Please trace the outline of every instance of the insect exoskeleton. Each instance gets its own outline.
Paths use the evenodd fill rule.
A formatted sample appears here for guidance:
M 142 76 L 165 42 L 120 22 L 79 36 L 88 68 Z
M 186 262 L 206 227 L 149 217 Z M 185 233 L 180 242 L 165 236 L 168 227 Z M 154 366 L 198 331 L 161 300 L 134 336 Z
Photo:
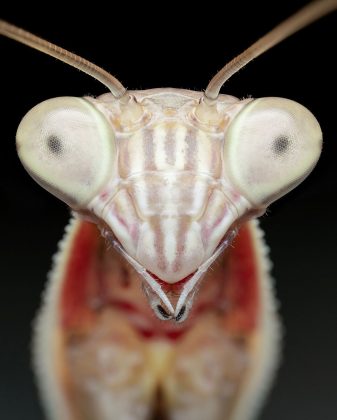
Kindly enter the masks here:
M 86 222 L 76 221 L 71 225 L 51 279 L 51 287 L 38 325 L 37 348 L 38 369 L 48 408 L 62 418 L 100 418 L 147 418 L 153 410 L 159 416 L 168 411 L 174 418 L 203 419 L 210 415 L 214 418 L 248 418 L 259 407 L 276 365 L 279 335 L 264 246 L 256 223 L 246 221 L 264 212 L 267 205 L 296 185 L 311 171 L 320 154 L 321 132 L 316 120 L 308 110 L 293 101 L 279 98 L 250 99 L 242 101 L 230 96 L 220 96 L 215 105 L 206 105 L 200 93 L 170 89 L 129 93 L 136 113 L 128 112 L 126 125 L 123 106 L 108 94 L 96 99 L 58 98 L 46 101 L 30 111 L 19 126 L 17 137 L 19 155 L 26 168 L 39 183 L 71 206 L 78 214 L 96 223 L 113 249 L 108 249 L 94 226 Z M 64 389 L 59 387 L 61 374 L 69 384 L 68 394 L 75 396 L 72 404 L 64 404 Z M 174 320 L 176 325 L 154 319 L 141 293 L 140 280 L 152 309 L 160 320 Z M 52 354 L 55 365 L 51 370 L 48 355 Z M 234 237 L 242 224 L 238 238 Z M 238 397 L 241 404 L 233 404 Z
M 125 104 L 115 100 L 110 93 L 99 98 L 57 98 L 48 100 L 35 107 L 23 118 L 17 133 L 17 146 L 19 155 L 25 167 L 36 181 L 77 211 L 96 222 L 105 235 L 142 277 L 145 291 L 151 306 L 160 319 L 183 321 L 187 317 L 200 281 L 211 264 L 229 245 L 242 221 L 261 214 L 270 203 L 293 188 L 307 176 L 314 166 L 320 154 L 322 137 L 318 122 L 306 108 L 292 101 L 280 98 L 247 99 L 242 101 L 230 96 L 220 96 L 215 105 L 207 105 L 199 93 L 171 89 L 131 92 Z
M 66 203 L 75 215 L 60 246 L 36 328 L 35 343 L 35 362 L 42 396 L 48 415 L 55 420 L 93 419 L 97 420 L 163 418 L 195 420 L 248 420 L 255 416 L 269 386 L 277 363 L 280 334 L 265 247 L 255 218 L 263 214 L 271 203 L 294 188 L 310 174 L 320 156 L 322 137 L 320 126 L 310 111 L 294 101 L 274 97 L 242 100 L 219 93 L 224 82 L 247 63 L 288 36 L 336 8 L 337 0 L 315 1 L 278 26 L 229 63 L 213 77 L 204 93 L 178 89 L 157 89 L 142 91 L 128 91 L 110 74 L 86 60 L 10 24 L 0 21 L 1 33 L 68 63 L 101 81 L 112 92 L 96 98 L 59 97 L 42 102 L 26 114 L 17 130 L 17 150 L 24 167 L 39 184 Z

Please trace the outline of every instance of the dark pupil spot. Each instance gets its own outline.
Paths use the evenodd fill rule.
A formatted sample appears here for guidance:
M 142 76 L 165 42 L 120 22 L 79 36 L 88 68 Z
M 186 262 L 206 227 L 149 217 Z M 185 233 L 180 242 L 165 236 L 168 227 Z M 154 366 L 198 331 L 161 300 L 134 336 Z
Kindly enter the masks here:
M 176 317 L 176 321 L 179 322 L 185 313 L 186 309 L 186 305 L 184 305 L 180 310 L 177 316 Z
M 157 309 L 160 314 L 165 318 L 167 319 L 171 317 L 170 316 L 164 309 L 161 305 L 157 305 Z
M 47 142 L 48 147 L 51 152 L 56 155 L 60 155 L 62 153 L 63 149 L 62 143 L 60 139 L 56 136 L 54 135 L 52 135 L 48 137 Z
M 281 155 L 285 153 L 288 149 L 290 144 L 290 141 L 288 137 L 284 136 L 280 136 L 274 140 L 273 145 L 273 150 L 275 154 Z

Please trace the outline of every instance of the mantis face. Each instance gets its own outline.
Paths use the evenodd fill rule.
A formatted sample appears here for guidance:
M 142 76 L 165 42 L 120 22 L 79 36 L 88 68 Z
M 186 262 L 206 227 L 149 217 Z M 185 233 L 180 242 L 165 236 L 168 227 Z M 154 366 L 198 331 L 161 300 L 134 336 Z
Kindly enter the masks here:
M 17 131 L 17 150 L 24 166 L 37 182 L 69 205 L 73 210 L 97 223 L 105 237 L 115 246 L 142 277 L 144 290 L 155 313 L 160 319 L 182 321 L 187 317 L 200 281 L 211 264 L 230 244 L 241 222 L 265 212 L 266 206 L 299 184 L 312 170 L 320 155 L 322 135 L 318 122 L 306 108 L 290 100 L 279 98 L 268 98 L 240 100 L 226 95 L 220 96 L 215 104 L 209 104 L 200 93 L 170 89 L 131 92 L 122 102 L 107 94 L 96 99 L 64 97 L 48 100 L 36 106 L 23 119 Z
M 60 59 L 100 80 L 112 92 L 96 98 L 57 98 L 46 101 L 32 109 L 21 122 L 17 134 L 17 150 L 23 165 L 37 182 L 68 205 L 79 218 L 68 226 L 56 257 L 47 292 L 35 327 L 34 360 L 41 396 L 50 419 L 145 419 L 149 418 L 246 420 L 254 418 L 273 378 L 280 346 L 280 328 L 276 313 L 266 248 L 256 223 L 248 220 L 264 213 L 268 205 L 299 184 L 312 170 L 320 154 L 322 134 L 316 120 L 308 110 L 293 101 L 279 98 L 240 99 L 219 93 L 222 84 L 249 61 L 297 30 L 336 8 L 336 0 L 322 0 L 311 4 L 280 25 L 227 65 L 213 78 L 204 93 L 172 89 L 128 91 L 112 76 L 90 62 L 0 20 L 0 33 Z

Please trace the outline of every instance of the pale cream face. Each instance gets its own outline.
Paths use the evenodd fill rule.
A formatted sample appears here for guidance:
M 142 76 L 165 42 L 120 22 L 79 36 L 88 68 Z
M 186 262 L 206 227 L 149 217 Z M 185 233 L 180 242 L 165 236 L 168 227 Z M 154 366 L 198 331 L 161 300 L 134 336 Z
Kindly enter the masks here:
M 152 307 L 160 318 L 182 320 L 186 318 L 200 279 L 210 265 L 232 240 L 237 226 L 245 218 L 261 215 L 269 204 L 296 186 L 310 173 L 320 154 L 322 135 L 318 122 L 308 110 L 293 101 L 280 98 L 245 99 L 241 101 L 231 96 L 221 95 L 216 103 L 208 104 L 202 97 L 202 93 L 173 89 L 154 90 L 130 92 L 129 100 L 116 100 L 110 93 L 97 98 L 57 98 L 46 101 L 32 109 L 22 120 L 17 133 L 18 153 L 25 167 L 40 184 L 80 213 L 93 219 L 101 228 L 104 234 L 144 278 L 144 288 Z M 174 298 L 164 291 L 163 284 L 174 284 L 180 282 L 181 286 L 180 296 Z

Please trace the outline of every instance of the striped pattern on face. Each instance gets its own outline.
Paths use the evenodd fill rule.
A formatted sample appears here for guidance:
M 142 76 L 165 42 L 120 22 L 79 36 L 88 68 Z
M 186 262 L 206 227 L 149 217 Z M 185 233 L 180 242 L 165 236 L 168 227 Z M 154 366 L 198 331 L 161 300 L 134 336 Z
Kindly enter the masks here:
M 183 121 L 164 120 L 152 124 L 120 140 L 119 145 L 119 172 L 121 176 L 121 188 L 109 205 L 109 210 L 106 214 L 105 219 L 128 254 L 149 271 L 168 283 L 175 283 L 196 271 L 213 253 L 226 231 L 233 221 L 233 213 L 230 203 L 221 190 L 218 180 L 221 175 L 221 151 L 224 135 L 207 133 Z M 207 210 L 210 202 L 212 210 Z
M 154 124 L 132 134 L 128 139 L 123 141 L 119 144 L 120 152 L 119 164 L 120 172 L 122 178 L 127 178 L 135 174 L 151 171 L 191 171 L 197 173 L 204 173 L 216 178 L 220 176 L 221 170 L 221 155 L 220 142 L 221 136 L 212 135 L 203 131 L 184 122 L 163 121 Z

